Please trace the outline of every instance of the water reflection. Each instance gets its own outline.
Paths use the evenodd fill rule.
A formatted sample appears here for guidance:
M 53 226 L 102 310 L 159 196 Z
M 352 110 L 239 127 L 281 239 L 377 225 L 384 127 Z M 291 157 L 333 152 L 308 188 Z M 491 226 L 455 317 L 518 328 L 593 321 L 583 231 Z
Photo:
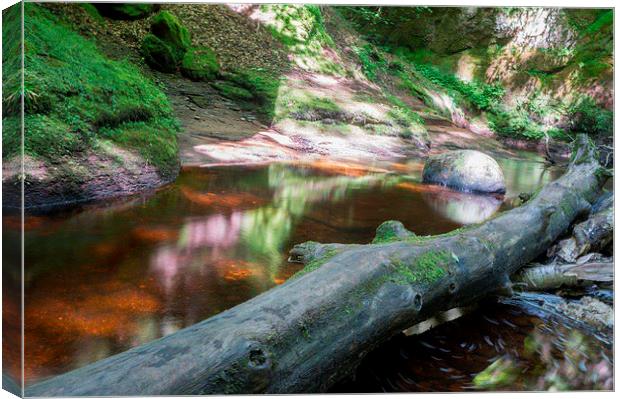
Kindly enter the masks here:
M 326 163 L 305 165 L 275 164 L 257 167 L 235 167 L 208 169 L 192 168 L 183 170 L 175 183 L 150 195 L 67 213 L 40 217 L 26 229 L 26 378 L 29 383 L 48 376 L 58 374 L 174 332 L 249 299 L 282 282 L 298 270 L 299 265 L 286 263 L 286 254 L 293 244 L 309 240 L 328 242 L 370 242 L 378 225 L 388 219 L 401 220 L 408 228 L 422 235 L 443 233 L 490 216 L 498 209 L 497 201 L 438 192 L 437 187 L 418 184 L 421 168 L 414 162 L 405 171 Z M 528 177 L 517 183 L 508 180 L 508 186 L 518 193 L 541 181 L 540 169 L 530 168 Z M 9 223 L 5 223 L 5 246 L 17 238 Z M 517 163 L 510 166 L 518 169 L 522 165 Z
M 512 158 L 496 158 L 503 171 L 507 186 L 506 198 L 512 198 L 518 196 L 521 192 L 530 193 L 534 192 L 538 188 L 545 185 L 556 178 L 562 173 L 561 168 L 545 164 L 538 156 L 530 153 L 520 153 L 520 155 L 525 156 L 527 160 Z
M 503 202 L 503 199 L 492 195 L 480 195 L 447 191 L 443 192 L 428 192 L 421 195 L 424 199 L 436 212 L 457 223 L 464 225 L 479 223 L 489 218 L 498 211 Z

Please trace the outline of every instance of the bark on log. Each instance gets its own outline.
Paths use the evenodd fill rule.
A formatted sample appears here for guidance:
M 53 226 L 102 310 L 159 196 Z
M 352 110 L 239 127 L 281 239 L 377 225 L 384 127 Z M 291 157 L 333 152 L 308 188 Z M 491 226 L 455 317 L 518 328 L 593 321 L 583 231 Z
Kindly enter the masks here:
M 565 263 L 572 263 L 576 261 L 578 257 L 588 252 L 600 250 L 606 247 L 613 240 L 613 223 L 614 219 L 613 208 L 613 196 L 606 196 L 600 203 L 596 204 L 596 208 L 590 217 L 585 221 L 576 225 L 573 230 L 572 236 L 561 241 L 549 251 L 549 255 Z
M 433 237 L 412 236 L 404 240 L 365 245 L 334 245 L 309 265 L 315 270 L 291 279 L 284 284 L 220 314 L 171 335 L 32 386 L 25 391 L 28 396 L 129 395 L 322 392 L 354 370 L 366 353 L 401 331 L 442 311 L 469 304 L 498 287 L 509 283 L 509 276 L 543 252 L 566 230 L 577 216 L 589 211 L 591 204 L 597 197 L 605 177 L 601 174 L 589 141 L 583 137 L 566 174 L 548 185 L 523 206 L 502 214 L 480 225 Z M 311 248 L 329 248 L 314 244 Z
M 562 287 L 576 287 L 595 282 L 602 283 L 608 283 L 613 282 L 613 278 L 614 266 L 613 261 L 611 258 L 582 262 L 584 263 L 535 265 L 522 269 L 513 277 L 513 281 L 524 290 L 543 290 L 554 289 Z

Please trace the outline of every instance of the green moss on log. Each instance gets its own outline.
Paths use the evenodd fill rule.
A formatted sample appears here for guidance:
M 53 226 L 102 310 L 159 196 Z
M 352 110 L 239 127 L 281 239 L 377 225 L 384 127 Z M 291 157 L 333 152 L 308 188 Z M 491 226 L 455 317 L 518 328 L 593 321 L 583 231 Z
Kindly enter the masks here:
M 433 283 L 445 275 L 445 268 L 455 260 L 452 254 L 449 251 L 441 250 L 439 251 L 429 251 L 417 257 L 409 264 L 399 259 L 391 259 L 391 265 L 395 272 L 393 281 L 400 284 L 425 283 Z
M 377 235 L 373 238 L 372 244 L 378 244 L 389 243 L 399 241 L 401 240 L 401 238 L 397 236 L 395 232 L 392 230 L 386 230 L 388 231 L 383 231 L 381 232 L 377 231 Z
M 297 278 L 311 272 L 319 268 L 337 254 L 338 254 L 338 251 L 334 249 L 329 250 L 322 256 L 309 262 L 305 267 L 293 275 L 290 279 Z
M 404 240 L 408 240 L 417 237 L 414 233 L 406 229 L 402 223 L 398 221 L 391 220 L 382 223 L 376 230 L 376 234 L 371 244 L 381 244 L 395 242 Z

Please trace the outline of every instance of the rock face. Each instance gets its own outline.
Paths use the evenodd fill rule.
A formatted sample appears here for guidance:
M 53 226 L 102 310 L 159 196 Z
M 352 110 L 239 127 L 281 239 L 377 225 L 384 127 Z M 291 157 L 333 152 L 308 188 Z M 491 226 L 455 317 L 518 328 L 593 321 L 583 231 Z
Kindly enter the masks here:
M 425 165 L 423 172 L 423 181 L 427 183 L 443 185 L 461 191 L 491 193 L 505 193 L 506 189 L 503 173 L 497 162 L 491 157 L 483 153 L 472 150 L 460 150 L 458 151 L 453 151 L 429 157 Z
M 540 92 L 556 101 L 577 101 L 582 94 L 592 97 L 597 103 L 610 111 L 613 107 L 613 11 L 603 9 L 515 8 L 455 7 L 429 8 L 425 10 L 415 7 L 384 7 L 381 17 L 390 22 L 376 27 L 373 33 L 385 38 L 394 47 L 403 46 L 425 52 L 425 62 L 441 65 L 451 65 L 452 73 L 467 82 L 475 79 L 489 83 L 500 81 L 513 101 L 529 99 Z M 561 122 L 550 120 L 555 126 Z

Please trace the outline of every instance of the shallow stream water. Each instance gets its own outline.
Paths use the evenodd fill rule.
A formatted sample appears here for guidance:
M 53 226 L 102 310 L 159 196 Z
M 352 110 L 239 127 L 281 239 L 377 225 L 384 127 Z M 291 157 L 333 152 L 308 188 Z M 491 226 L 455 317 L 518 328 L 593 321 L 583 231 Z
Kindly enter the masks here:
M 527 153 L 525 159 L 498 158 L 507 179 L 508 193 L 504 198 L 459 193 L 420 184 L 422 161 L 378 165 L 373 168 L 323 161 L 306 164 L 273 164 L 255 167 L 185 168 L 175 183 L 144 195 L 45 215 L 27 216 L 25 228 L 25 376 L 28 384 L 71 370 L 182 329 L 247 300 L 279 284 L 302 267 L 286 262 L 288 251 L 295 244 L 310 240 L 322 242 L 370 243 L 377 225 L 386 220 L 397 219 L 419 235 L 444 233 L 467 224 L 480 222 L 501 210 L 510 208 L 519 192 L 530 192 L 556 178 L 561 171 L 546 169 L 540 159 Z M 450 367 L 433 358 L 457 352 L 467 328 L 455 333 L 451 328 L 431 336 L 444 342 L 424 345 L 419 337 L 397 338 L 369 357 L 358 373 L 373 376 L 335 387 L 336 391 L 462 390 L 473 383 L 471 374 L 483 370 L 498 353 L 488 350 L 474 359 L 467 354 L 445 361 L 471 365 L 455 373 L 436 371 Z M 539 318 L 508 313 L 502 328 L 518 325 L 517 339 L 503 338 L 503 347 L 523 346 L 523 340 L 539 322 Z M 5 246 L 19 243 L 19 217 L 8 215 L 3 220 Z M 484 325 L 485 313 L 473 312 L 475 326 Z M 487 327 L 502 332 L 497 325 Z M 529 389 L 521 385 L 512 388 Z

